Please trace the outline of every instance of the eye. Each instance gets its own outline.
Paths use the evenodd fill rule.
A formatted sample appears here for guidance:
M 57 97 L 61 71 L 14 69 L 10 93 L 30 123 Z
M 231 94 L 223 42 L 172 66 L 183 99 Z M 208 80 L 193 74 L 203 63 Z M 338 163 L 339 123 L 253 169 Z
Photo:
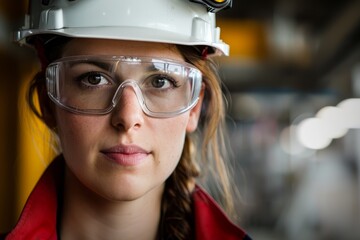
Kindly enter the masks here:
M 106 77 L 102 74 L 98 72 L 87 72 L 89 73 L 82 74 L 78 79 L 82 84 L 88 87 L 94 87 L 111 84 L 107 77 Z
M 176 80 L 169 76 L 168 76 L 156 75 L 158 76 L 153 76 L 151 79 L 151 87 L 159 89 L 166 89 L 173 88 L 177 87 L 177 83 Z

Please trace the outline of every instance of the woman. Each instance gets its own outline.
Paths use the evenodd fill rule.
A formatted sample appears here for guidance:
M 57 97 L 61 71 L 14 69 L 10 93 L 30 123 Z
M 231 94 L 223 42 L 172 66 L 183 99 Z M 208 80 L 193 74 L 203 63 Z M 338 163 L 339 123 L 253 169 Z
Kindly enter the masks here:
M 208 54 L 219 52 L 227 53 L 227 46 L 215 37 L 214 14 L 207 11 L 215 11 L 226 6 L 210 5 L 181 0 L 133 1 L 108 0 L 104 1 L 75 1 L 57 0 L 51 1 L 32 1 L 30 27 L 20 31 L 19 39 L 24 39 L 37 50 L 43 69 L 32 82 L 29 93 L 30 104 L 33 110 L 59 138 L 61 153 L 48 168 L 31 194 L 16 227 L 4 239 L 250 239 L 243 231 L 230 222 L 210 196 L 196 184 L 196 179 L 205 165 L 214 165 L 228 206 L 232 206 L 228 180 L 218 143 L 222 141 L 221 128 L 224 116 L 223 105 L 218 77 Z M 197 154 L 196 129 L 202 140 L 202 150 Z M 39 95 L 40 113 L 32 101 L 35 91 Z M 205 160 L 197 162 L 197 157 Z

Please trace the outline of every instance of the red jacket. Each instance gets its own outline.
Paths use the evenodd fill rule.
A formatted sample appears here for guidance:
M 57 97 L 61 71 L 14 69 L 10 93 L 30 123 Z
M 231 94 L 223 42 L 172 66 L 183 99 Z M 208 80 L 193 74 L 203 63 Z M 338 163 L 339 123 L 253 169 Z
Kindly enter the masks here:
M 39 240 L 57 240 L 57 231 L 56 227 L 57 218 L 58 190 L 61 185 L 61 175 L 63 171 L 63 161 L 56 160 L 52 163 L 45 172 L 35 187 L 26 203 L 21 215 L 16 226 L 5 238 L 7 240 L 21 240 L 26 239 L 30 240 L 34 239 Z M 196 187 L 193 197 L 195 222 L 196 239 L 199 240 L 219 239 L 224 240 L 251 240 L 244 231 L 236 226 L 229 220 L 211 197 L 203 190 L 199 187 Z

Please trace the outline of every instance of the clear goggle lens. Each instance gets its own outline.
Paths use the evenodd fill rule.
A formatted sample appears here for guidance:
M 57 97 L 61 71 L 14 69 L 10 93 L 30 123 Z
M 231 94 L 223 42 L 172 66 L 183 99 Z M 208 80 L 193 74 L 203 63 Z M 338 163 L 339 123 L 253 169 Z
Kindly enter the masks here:
M 126 87 L 131 87 L 135 92 L 140 105 L 146 114 L 153 117 L 171 117 L 182 113 L 190 109 L 196 105 L 202 85 L 202 74 L 198 69 L 191 65 L 183 62 L 145 57 L 101 56 L 78 56 L 76 57 L 68 57 L 60 59 L 52 63 L 47 67 L 46 74 L 48 95 L 56 104 L 71 112 L 81 114 L 107 114 L 115 107 L 120 98 L 123 91 Z

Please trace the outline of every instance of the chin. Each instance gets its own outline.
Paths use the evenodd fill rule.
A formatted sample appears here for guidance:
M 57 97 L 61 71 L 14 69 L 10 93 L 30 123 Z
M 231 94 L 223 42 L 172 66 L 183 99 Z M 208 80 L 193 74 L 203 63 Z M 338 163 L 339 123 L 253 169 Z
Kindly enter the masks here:
M 102 189 L 103 194 L 99 194 L 101 195 L 106 199 L 110 201 L 118 202 L 123 201 L 127 202 L 130 201 L 134 201 L 140 199 L 160 198 L 161 199 L 163 191 L 163 183 L 159 186 L 143 186 L 145 185 L 136 186 L 136 184 L 125 185 L 123 184 L 117 184 L 117 185 L 105 192 L 104 193 L 104 189 Z

